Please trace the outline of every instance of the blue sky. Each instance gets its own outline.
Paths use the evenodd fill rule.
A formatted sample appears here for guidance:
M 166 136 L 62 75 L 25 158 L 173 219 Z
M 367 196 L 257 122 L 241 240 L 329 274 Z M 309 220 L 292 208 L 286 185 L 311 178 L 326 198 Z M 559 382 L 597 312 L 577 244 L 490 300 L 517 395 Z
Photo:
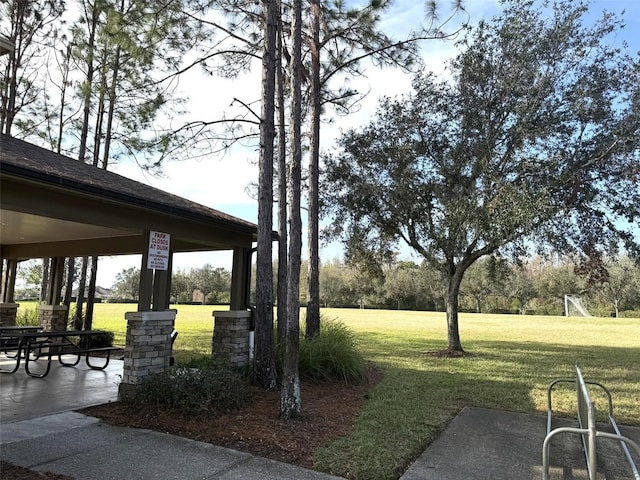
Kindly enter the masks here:
M 252 222 L 257 223 L 257 203 L 247 194 L 247 187 L 258 180 L 256 148 L 237 147 L 220 157 L 205 157 L 194 160 L 167 161 L 164 165 L 164 175 L 160 178 L 143 174 L 135 164 L 125 162 L 112 166 L 115 172 L 181 196 L 210 207 Z M 230 82 L 204 76 L 194 69 L 178 86 L 189 98 L 188 108 L 191 119 L 206 119 L 223 111 L 230 112 L 239 106 L 230 107 L 235 96 L 250 102 L 260 97 L 260 83 L 259 64 L 254 72 L 240 77 Z M 367 70 L 368 78 L 350 79 L 351 83 L 362 91 L 370 91 L 359 111 L 347 117 L 336 117 L 331 125 L 322 125 L 323 149 L 329 149 L 341 130 L 363 124 L 371 117 L 381 96 L 404 93 L 410 90 L 410 76 L 394 69 L 377 69 L 372 67 Z M 627 26 L 612 42 L 618 44 L 625 40 L 634 52 L 640 51 L 640 0 L 593 0 L 590 16 L 597 18 L 604 9 L 619 13 L 626 9 L 625 18 Z M 417 26 L 417 22 L 425 15 L 424 3 L 416 0 L 397 0 L 382 21 L 387 32 L 399 38 L 408 30 Z M 175 254 L 174 269 L 198 268 L 206 263 L 231 269 L 231 252 Z M 117 273 L 127 268 L 140 266 L 140 256 L 102 257 L 98 271 L 98 285 L 106 287 L 111 286 Z M 423 43 L 422 54 L 428 69 L 441 73 L 445 62 L 454 54 L 453 43 L 449 41 L 436 40 Z M 490 17 L 499 11 L 499 2 L 495 0 L 465 0 L 471 23 Z M 341 256 L 339 245 L 332 245 L 320 251 L 324 262 Z M 448 0 L 441 3 L 445 9 L 451 4 Z

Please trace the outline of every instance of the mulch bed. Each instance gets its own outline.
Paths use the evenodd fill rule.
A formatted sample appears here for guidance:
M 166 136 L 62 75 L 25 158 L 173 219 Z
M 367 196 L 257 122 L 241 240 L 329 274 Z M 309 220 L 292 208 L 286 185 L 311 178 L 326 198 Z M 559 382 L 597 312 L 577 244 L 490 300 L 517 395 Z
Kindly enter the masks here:
M 62 475 L 49 472 L 38 472 L 14 465 L 4 461 L 0 461 L 0 479 L 5 480 L 74 480 L 73 478 L 65 475 Z
M 177 411 L 168 411 L 157 408 L 147 408 L 141 411 L 132 409 L 130 405 L 118 402 L 83 409 L 82 413 L 100 418 L 103 422 L 113 425 L 144 428 L 160 431 L 241 451 L 268 458 L 313 469 L 313 450 L 349 434 L 370 389 L 382 379 L 381 371 L 370 365 L 368 382 L 358 385 L 349 385 L 330 383 L 301 382 L 301 390 L 303 417 L 299 420 L 285 421 L 279 417 L 280 392 L 251 387 L 250 403 L 239 410 L 216 417 L 202 417 L 190 418 Z
M 147 408 L 143 410 L 134 410 L 131 406 L 121 402 L 115 402 L 83 409 L 81 413 L 97 417 L 111 425 L 152 429 L 249 453 L 263 457 L 313 469 L 313 451 L 349 434 L 369 392 L 382 378 L 382 372 L 370 363 L 368 370 L 368 381 L 358 385 L 349 385 L 330 383 L 301 382 L 301 390 L 303 417 L 299 420 L 285 421 L 279 417 L 280 393 L 252 387 L 249 403 L 239 410 L 216 417 L 187 417 L 178 411 L 168 411 L 157 408 Z M 0 479 L 25 480 L 74 480 L 70 477 L 47 472 L 37 472 L 3 462 L 0 465 Z

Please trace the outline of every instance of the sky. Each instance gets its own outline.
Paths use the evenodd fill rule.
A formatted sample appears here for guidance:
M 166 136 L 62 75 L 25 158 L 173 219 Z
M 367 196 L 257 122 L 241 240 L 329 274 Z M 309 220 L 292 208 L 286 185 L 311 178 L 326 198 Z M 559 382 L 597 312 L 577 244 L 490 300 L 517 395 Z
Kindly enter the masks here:
M 163 175 L 159 177 L 143 172 L 135 163 L 124 161 L 110 165 L 110 169 L 117 173 L 251 222 L 257 223 L 257 203 L 247 192 L 247 186 L 258 181 L 257 153 L 254 147 L 235 147 L 223 155 L 166 161 L 163 165 Z M 189 99 L 186 105 L 189 119 L 212 120 L 224 112 L 239 108 L 235 97 L 249 103 L 260 98 L 260 70 L 258 64 L 256 69 L 231 81 L 205 75 L 195 68 L 180 82 L 178 89 Z M 370 93 L 362 102 L 358 111 L 348 116 L 333 117 L 331 123 L 323 123 L 321 130 L 321 149 L 329 151 L 342 130 L 365 124 L 372 116 L 381 97 L 397 95 L 410 92 L 411 75 L 389 68 L 381 69 L 371 66 L 366 70 L 366 78 L 346 79 L 361 91 Z M 382 26 L 388 34 L 400 39 L 411 28 L 418 27 L 417 22 L 424 17 L 424 2 L 413 0 L 396 0 L 382 19 Z M 627 26 L 616 42 L 626 40 L 635 52 L 640 50 L 640 0 L 593 0 L 591 12 L 596 18 L 603 9 L 615 12 L 626 10 L 625 17 Z M 212 252 L 208 253 L 180 253 L 174 255 L 174 271 L 199 268 L 206 264 L 231 270 L 231 252 Z M 104 287 L 111 287 L 118 272 L 133 267 L 140 268 L 141 256 L 100 257 L 97 284 Z M 422 43 L 421 53 L 427 69 L 442 74 L 447 59 L 453 56 L 455 49 L 452 41 L 434 40 Z M 483 18 L 489 18 L 499 12 L 499 0 L 464 0 L 470 23 L 474 24 Z M 328 261 L 342 257 L 340 246 L 333 244 L 320 249 L 321 261 Z M 451 5 L 451 0 L 445 0 L 440 3 L 445 10 Z M 459 16 L 456 21 L 463 21 L 467 17 Z M 408 251 L 402 255 L 411 258 Z M 307 249 L 303 245 L 303 257 Z

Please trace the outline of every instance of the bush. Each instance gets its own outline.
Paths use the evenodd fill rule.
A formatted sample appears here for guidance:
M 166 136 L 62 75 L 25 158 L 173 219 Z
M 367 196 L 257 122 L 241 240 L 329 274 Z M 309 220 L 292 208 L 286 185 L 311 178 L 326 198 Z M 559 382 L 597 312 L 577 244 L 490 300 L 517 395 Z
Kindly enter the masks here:
M 357 342 L 354 334 L 345 324 L 338 320 L 321 319 L 321 335 L 310 340 L 300 337 L 299 374 L 301 378 L 316 381 L 326 381 L 350 383 L 357 383 L 366 379 L 366 363 L 357 349 Z
M 93 348 L 112 347 L 114 340 L 114 333 L 109 331 L 102 331 L 98 334 L 86 337 L 87 345 L 88 348 Z
M 35 326 L 39 325 L 39 316 L 38 307 L 34 306 L 33 308 L 25 307 L 27 308 L 18 308 L 16 319 L 16 325 L 21 326 Z
M 189 416 L 208 415 L 216 416 L 239 408 L 245 404 L 248 396 L 248 391 L 245 379 L 231 369 L 218 365 L 213 364 L 198 368 L 193 368 L 182 366 L 173 367 L 165 372 L 153 376 L 141 386 L 140 390 L 134 398 L 127 400 L 131 404 L 138 407 L 155 406 L 167 409 L 176 409 Z
M 509 314 L 513 315 L 515 314 L 519 314 L 519 310 L 517 309 L 497 308 L 491 308 L 488 313 L 495 314 Z

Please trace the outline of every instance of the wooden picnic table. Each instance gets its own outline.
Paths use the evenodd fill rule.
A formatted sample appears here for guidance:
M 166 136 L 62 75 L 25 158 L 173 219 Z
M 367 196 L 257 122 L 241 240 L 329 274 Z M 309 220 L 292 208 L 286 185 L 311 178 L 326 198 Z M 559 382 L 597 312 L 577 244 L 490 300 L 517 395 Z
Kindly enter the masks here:
M 24 358 L 25 371 L 31 377 L 44 378 L 50 371 L 52 356 L 57 356 L 60 364 L 67 367 L 76 366 L 84 353 L 87 366 L 92 369 L 102 370 L 108 366 L 110 359 L 110 353 L 120 349 L 116 347 L 85 347 L 80 339 L 105 333 L 104 331 L 93 330 L 41 331 L 38 327 L 24 328 L 0 327 L 0 343 L 5 354 L 9 358 L 15 359 L 15 366 L 10 370 L 4 370 L 0 369 L 0 373 L 14 373 L 19 369 L 21 358 Z M 96 366 L 90 362 L 90 353 L 106 353 L 106 359 L 103 365 Z M 32 371 L 31 365 L 43 356 L 47 361 L 45 371 L 38 372 Z M 76 354 L 76 361 L 70 362 L 63 360 L 63 355 Z

